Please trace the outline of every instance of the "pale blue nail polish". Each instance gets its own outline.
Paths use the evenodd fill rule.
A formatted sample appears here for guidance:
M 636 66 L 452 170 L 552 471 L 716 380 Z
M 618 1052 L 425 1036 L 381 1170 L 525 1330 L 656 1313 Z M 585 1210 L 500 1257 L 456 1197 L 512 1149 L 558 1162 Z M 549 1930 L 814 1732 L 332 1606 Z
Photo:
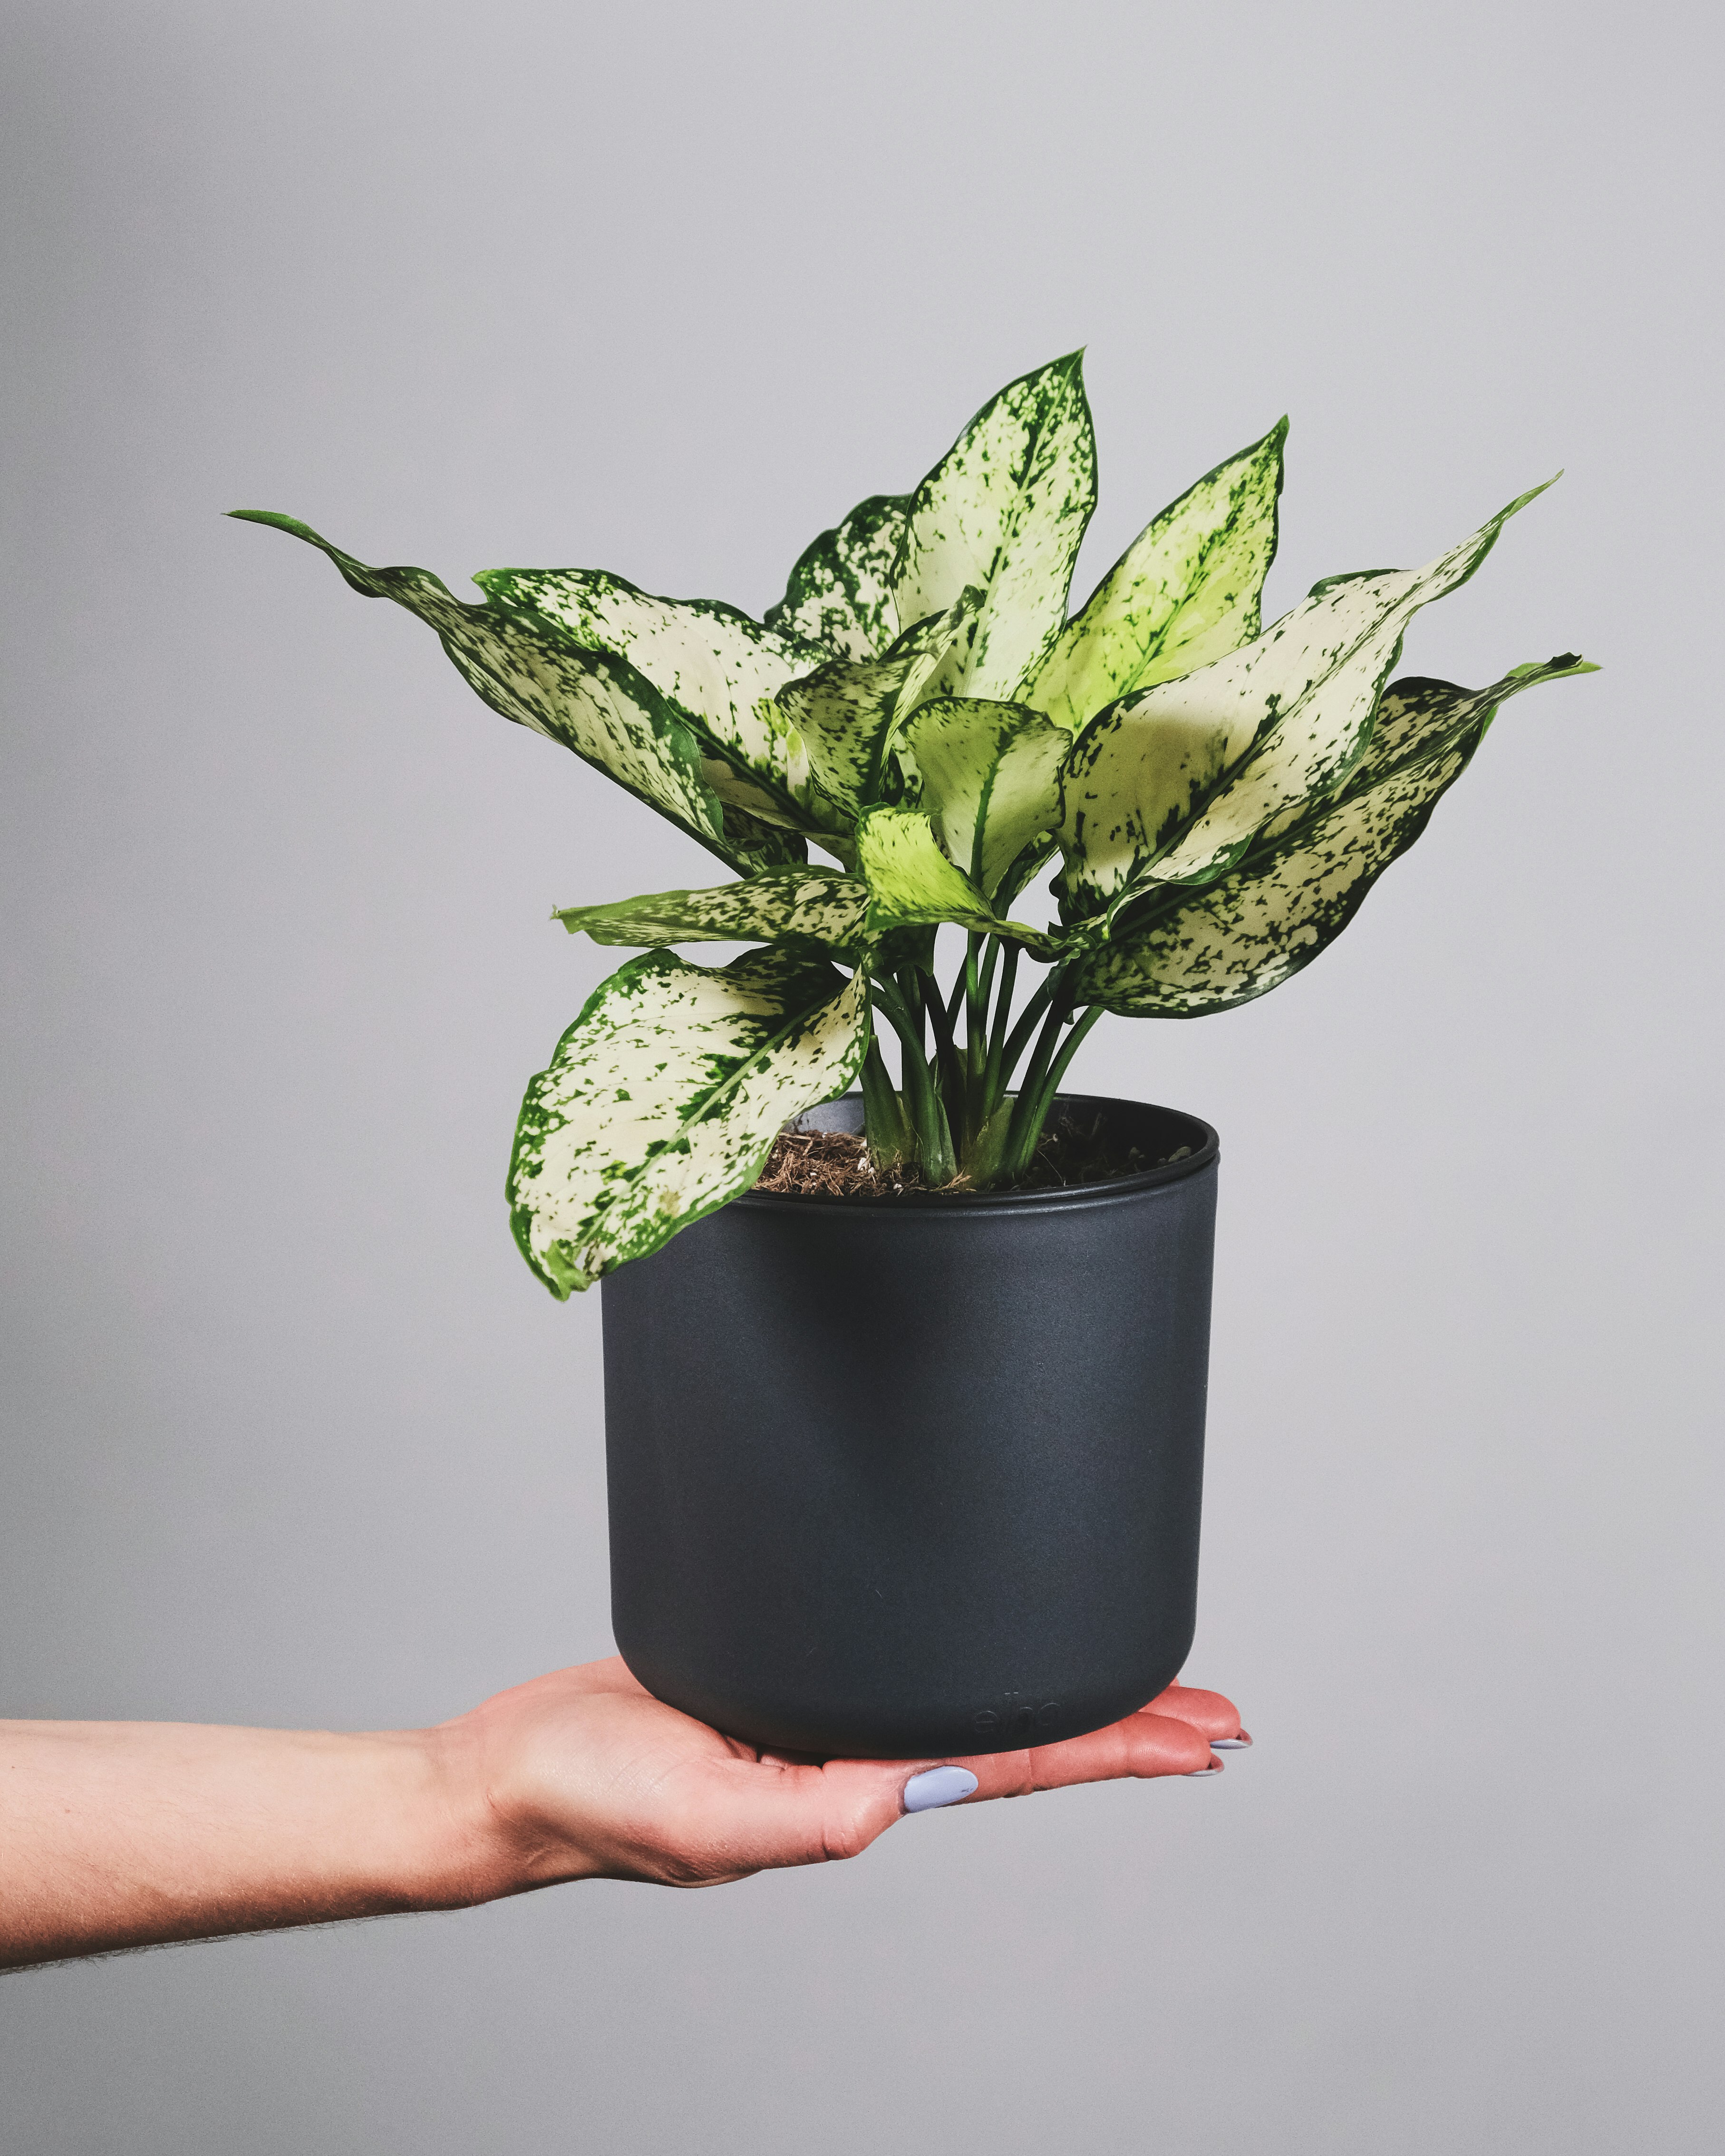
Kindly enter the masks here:
M 932 1768 L 911 1778 L 904 1789 L 903 1802 L 906 1813 L 916 1813 L 948 1805 L 972 1794 L 978 1787 L 978 1778 L 967 1768 L 949 1765 Z

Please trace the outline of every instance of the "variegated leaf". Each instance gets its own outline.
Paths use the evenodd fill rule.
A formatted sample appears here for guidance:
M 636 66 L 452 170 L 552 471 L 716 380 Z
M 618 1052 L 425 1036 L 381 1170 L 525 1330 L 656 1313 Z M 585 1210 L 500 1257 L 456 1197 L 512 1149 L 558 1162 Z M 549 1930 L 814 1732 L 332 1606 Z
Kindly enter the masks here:
M 994 932 L 1021 944 L 1034 955 L 1045 959 L 1054 954 L 1052 941 L 1040 931 L 999 917 L 971 879 L 942 851 L 929 817 L 919 811 L 890 807 L 869 809 L 859 824 L 856 836 L 859 875 L 867 882 L 870 896 L 867 923 L 870 935 L 880 935 L 903 927 L 950 922 L 981 932 Z
M 723 856 L 744 870 L 805 864 L 807 857 L 804 839 L 778 824 L 753 814 L 734 795 L 741 791 L 741 782 L 735 782 L 731 799 L 717 794 L 721 805 L 727 853 Z M 832 850 L 833 841 L 823 835 L 819 842 Z M 702 758 L 703 775 L 708 772 L 708 761 Z
M 803 844 L 783 830 L 770 830 L 746 813 L 732 818 L 705 775 L 701 745 L 690 727 L 638 670 L 613 653 L 583 650 L 511 608 L 461 602 L 430 572 L 413 567 L 372 568 L 348 556 L 298 521 L 273 512 L 236 511 L 235 516 L 285 531 L 323 551 L 352 588 L 366 596 L 391 599 L 434 628 L 454 665 L 483 701 L 497 712 L 565 746 L 679 825 L 722 859 L 747 871 L 800 859 Z
M 794 867 L 708 890 L 660 893 L 607 905 L 557 910 L 554 915 L 572 933 L 585 933 L 601 944 L 633 946 L 672 945 L 692 942 L 776 942 L 797 937 L 845 952 L 862 942 L 868 891 L 861 881 L 820 867 Z
M 1539 682 L 1594 670 L 1568 654 L 1540 665 L 1523 666 L 1484 691 L 1412 677 L 1385 691 L 1370 745 L 1341 787 L 1327 798 L 1290 812 L 1279 832 L 1261 835 L 1233 874 L 1197 891 L 1173 886 L 1155 887 L 1138 902 L 1143 912 L 1086 957 L 1075 982 L 1078 998 L 1128 1015 L 1190 1017 L 1224 1009 L 1268 992 L 1308 963 L 1347 927 L 1378 875 L 1421 835 L 1438 798 L 1460 776 L 1504 699 Z
M 1251 644 L 1195 672 L 1145 690 L 1102 712 L 1076 742 L 1063 781 L 1062 841 L 1067 860 L 1057 886 L 1067 918 L 1093 916 L 1152 879 L 1202 884 L 1229 870 L 1259 831 L 1298 803 L 1331 788 L 1346 772 L 1366 739 L 1378 696 L 1414 612 L 1463 583 L 1487 555 L 1505 521 L 1543 490 L 1522 495 L 1463 543 L 1417 572 L 1375 572 L 1327 580 Z
M 1109 906 L 1124 902 L 1147 880 L 1153 865 L 1190 824 L 1218 788 L 1234 744 L 1227 729 L 1202 705 L 1191 711 L 1159 711 L 1153 717 L 1140 716 L 1133 699 L 1114 711 L 1104 711 L 1073 746 L 1061 772 L 1060 839 L 1065 859 L 1053 886 L 1065 921 L 1101 920 Z
M 1262 586 L 1276 552 L 1286 419 L 1266 437 L 1212 472 L 1153 521 L 1106 577 L 1081 613 L 1064 627 L 1046 660 L 1025 685 L 1021 698 L 1075 732 L 1107 704 L 1209 664 L 1258 637 Z
M 1035 839 L 1024 848 L 1006 871 L 992 897 L 997 909 L 1009 906 L 1034 881 L 1058 850 L 1059 841 L 1056 834 Z M 1070 937 L 1063 932 L 1062 941 L 1070 942 Z
M 620 578 L 597 571 L 506 569 L 479 572 L 475 580 L 501 607 L 550 622 L 580 649 L 619 654 L 651 682 L 710 750 L 707 776 L 722 798 L 734 791 L 739 804 L 757 817 L 796 828 L 809 829 L 809 773 L 802 744 L 774 703 L 779 688 L 828 660 L 827 649 L 804 638 L 775 634 L 723 602 L 669 600 L 643 593 Z
M 843 1092 L 859 1074 L 869 1036 L 866 978 L 859 973 L 848 983 L 819 957 L 787 948 L 751 953 L 718 971 L 695 967 L 660 949 L 630 961 L 598 989 L 560 1042 L 552 1065 L 531 1082 L 523 1106 L 507 1183 L 515 1235 L 531 1268 L 560 1300 L 627 1260 L 645 1255 L 755 1182 L 779 1127 L 800 1111 Z
M 1095 440 L 1081 379 L 1081 354 L 1071 354 L 1008 386 L 978 415 L 915 493 L 894 588 L 898 617 L 907 624 L 948 608 L 968 585 L 986 592 L 964 680 L 944 683 L 947 691 L 983 698 L 1014 698 L 1024 679 L 1040 665 L 1065 622 L 1072 570 L 1096 498 Z
M 815 640 L 856 661 L 883 655 L 900 634 L 901 625 L 892 594 L 892 572 L 905 536 L 909 496 L 871 496 L 858 506 L 839 526 L 820 535 L 793 567 L 784 598 L 767 610 L 766 627 L 791 637 Z
M 881 801 L 889 774 L 888 753 L 904 719 L 928 694 L 953 652 L 965 649 L 983 595 L 971 588 L 943 613 L 914 624 L 877 660 L 838 660 L 779 691 L 778 704 L 787 724 L 803 744 L 815 792 L 832 814 L 826 822 L 847 829 L 864 808 Z
M 1064 729 L 1025 706 L 943 697 L 922 705 L 908 723 L 904 741 L 921 782 L 917 806 L 930 816 L 942 847 L 953 860 L 967 867 L 973 884 L 991 901 L 1015 861 L 1033 842 L 1051 831 L 1060 820 L 1059 775 L 1071 739 Z

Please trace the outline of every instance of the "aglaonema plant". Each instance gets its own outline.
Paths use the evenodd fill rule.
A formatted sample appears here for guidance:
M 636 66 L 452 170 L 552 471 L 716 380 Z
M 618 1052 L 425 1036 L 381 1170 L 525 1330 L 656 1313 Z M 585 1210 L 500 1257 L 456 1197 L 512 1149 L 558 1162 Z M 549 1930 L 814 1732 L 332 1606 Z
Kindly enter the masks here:
M 1506 698 L 1539 682 L 1592 670 L 1573 654 L 1515 668 L 1485 690 L 1390 675 L 1413 614 L 1469 578 L 1533 489 L 1423 568 L 1328 578 L 1266 630 L 1260 597 L 1276 548 L 1286 422 L 1209 474 L 1153 521 L 1069 619 L 1071 573 L 1096 499 L 1096 450 L 1078 354 L 1014 381 L 984 407 L 913 493 L 869 498 L 807 548 L 763 621 L 721 602 L 665 600 L 601 571 L 502 569 L 476 576 L 485 602 L 465 603 L 424 569 L 367 567 L 289 516 L 240 511 L 320 547 L 357 592 L 393 599 L 431 626 L 464 678 L 493 709 L 574 751 L 718 856 L 736 880 L 562 911 L 554 917 L 603 944 L 645 947 L 596 990 L 526 1093 L 507 1183 L 516 1238 L 533 1270 L 559 1298 L 644 1253 L 752 1185 L 785 1122 L 860 1081 L 870 1157 L 913 1168 L 929 1186 L 990 1190 L 1024 1178 L 1075 1050 L 1101 1014 L 1186 1019 L 1231 1009 L 1286 982 L 1341 933 L 1384 869 L 1414 842 Z M 1013 918 L 1014 905 L 1057 855 L 1058 921 L 1040 928 Z M 762 947 L 719 968 L 689 963 L 669 947 L 718 941 Z M 936 971 L 936 933 L 961 930 L 963 957 L 948 983 Z M 875 1036 L 883 1024 L 899 1049 L 896 1086 Z

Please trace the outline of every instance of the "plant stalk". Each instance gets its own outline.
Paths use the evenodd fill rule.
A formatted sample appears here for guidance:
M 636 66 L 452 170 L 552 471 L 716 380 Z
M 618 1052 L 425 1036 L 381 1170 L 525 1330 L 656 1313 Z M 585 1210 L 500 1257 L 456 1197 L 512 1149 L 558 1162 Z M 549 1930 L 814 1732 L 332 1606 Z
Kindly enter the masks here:
M 1070 1010 L 1052 1009 L 1015 1106 L 1003 1154 L 1003 1170 L 1008 1180 L 1019 1180 L 1030 1166 L 1063 1078 L 1081 1043 L 1102 1012 L 1101 1004 L 1091 1004 L 1078 1018 L 1066 1040 L 1055 1049 L 1060 1028 L 1071 1019 Z
M 943 1104 L 932 1081 L 924 1049 L 920 1007 L 915 1018 L 895 983 L 878 979 L 874 984 L 873 1001 L 899 1035 L 902 1051 L 904 1101 L 921 1164 L 931 1183 L 937 1186 L 951 1181 L 955 1173 L 952 1134 Z
M 913 1150 L 914 1138 L 897 1093 L 893 1086 L 873 1029 L 860 1077 L 865 1114 L 865 1137 L 870 1158 L 880 1169 L 889 1170 Z
M 1064 985 L 1064 969 L 1053 968 L 1029 999 L 1006 1040 L 1001 1058 L 1001 1078 L 1003 1085 L 1008 1085 L 1043 1015 Z
M 1015 943 L 1005 943 L 1002 952 L 999 971 L 999 990 L 990 1029 L 983 1071 L 982 1091 L 985 1117 L 996 1111 L 1004 1096 L 1005 1074 L 1004 1055 L 1020 947 Z
M 934 973 L 920 965 L 873 982 L 873 1004 L 899 1036 L 903 1068 L 900 1090 L 895 1093 L 876 1040 L 871 1043 L 862 1075 L 865 1123 L 871 1152 L 883 1161 L 909 1156 L 916 1159 L 931 1184 L 937 1187 L 964 1172 L 982 1188 L 1020 1180 L 1033 1162 L 1050 1111 L 1076 1050 L 1101 1013 L 1091 1005 L 1075 1019 L 1064 967 L 1052 968 L 1015 1017 L 1011 1008 L 1022 952 L 1017 944 L 997 937 L 970 933 L 963 965 L 949 993 L 942 991 Z M 1014 1092 L 1012 1075 L 1029 1050 L 1029 1060 Z M 962 1006 L 966 1019 L 961 1040 L 957 1021 Z

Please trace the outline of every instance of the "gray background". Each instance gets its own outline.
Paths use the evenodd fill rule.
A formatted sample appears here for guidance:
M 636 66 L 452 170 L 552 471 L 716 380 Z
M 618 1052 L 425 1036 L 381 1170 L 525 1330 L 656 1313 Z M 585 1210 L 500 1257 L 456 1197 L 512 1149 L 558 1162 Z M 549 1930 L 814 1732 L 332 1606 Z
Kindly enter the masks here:
M 692 1897 L 602 1884 L 468 1913 L 136 1957 L 0 1985 L 0 2143 L 12 2152 L 332 2152 L 1229 2148 L 1255 2153 L 1697 2151 L 1717 2146 L 1721 1758 L 1718 1467 L 1706 1424 L 1717 1160 L 1717 13 L 1696 6 L 748 6 L 13 3 L 6 25 L 5 1381 L 0 1707 L 14 1713 L 371 1726 L 438 1718 L 539 1669 L 608 1651 L 597 1299 L 553 1306 L 511 1250 L 499 1190 L 518 1092 L 611 958 L 546 924 L 547 907 L 711 878 L 708 858 L 572 760 L 480 708 L 417 624 L 352 597 L 311 552 L 217 516 L 234 505 L 289 509 L 375 562 L 607 565 L 655 589 L 765 606 L 805 541 L 865 492 L 910 484 L 1000 382 L 1084 341 L 1105 485 L 1080 589 L 1163 501 L 1291 410 L 1277 612 L 1324 572 L 1425 559 L 1562 464 L 1564 484 L 1516 522 L 1478 581 L 1415 624 L 1406 668 L 1473 681 L 1577 644 L 1609 670 L 1512 706 L 1468 778 L 1337 949 L 1281 994 L 1203 1026 L 1106 1025 L 1077 1077 L 1201 1111 L 1225 1136 L 1204 1598 L 1194 1675 L 1235 1692 L 1260 1743 L 1206 1787 L 1126 1785 L 908 1822 L 860 1863 Z

